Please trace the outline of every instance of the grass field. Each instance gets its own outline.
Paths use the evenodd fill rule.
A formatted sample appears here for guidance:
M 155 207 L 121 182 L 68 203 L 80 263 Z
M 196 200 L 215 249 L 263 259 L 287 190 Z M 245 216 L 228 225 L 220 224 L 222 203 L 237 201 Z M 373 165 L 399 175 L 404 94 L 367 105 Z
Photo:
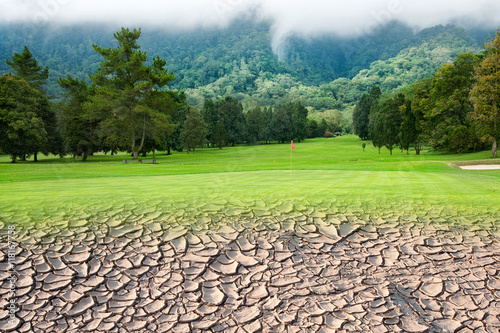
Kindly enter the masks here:
M 7 156 L 0 156 L 0 220 L 21 223 L 39 222 L 57 223 L 61 220 L 100 219 L 118 215 L 160 218 L 174 211 L 181 217 L 219 212 L 242 214 L 248 212 L 285 211 L 315 209 L 324 212 L 380 215 L 426 214 L 460 217 L 478 216 L 499 219 L 500 170 L 482 171 L 466 171 L 449 165 L 480 161 L 488 163 L 500 163 L 489 158 L 490 151 L 459 155 L 423 151 L 420 156 L 395 151 L 392 156 L 384 148 L 380 154 L 369 144 L 363 153 L 360 140 L 353 135 L 329 139 L 311 139 L 297 144 L 293 154 L 293 167 L 290 171 L 290 145 L 269 145 L 241 146 L 221 149 L 197 149 L 196 154 L 176 153 L 170 156 L 160 153 L 156 157 L 159 164 L 123 164 L 122 159 L 131 157 L 125 155 L 109 156 L 99 154 L 84 162 L 71 158 L 41 158 L 39 163 L 27 162 L 12 164 Z

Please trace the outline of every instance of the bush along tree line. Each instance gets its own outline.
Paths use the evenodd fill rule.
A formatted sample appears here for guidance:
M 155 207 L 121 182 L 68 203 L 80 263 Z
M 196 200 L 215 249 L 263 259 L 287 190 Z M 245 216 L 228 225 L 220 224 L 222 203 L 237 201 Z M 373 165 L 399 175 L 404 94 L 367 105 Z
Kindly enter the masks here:
M 64 90 L 64 101 L 51 104 L 44 88 L 48 75 L 48 67 L 42 68 L 26 46 L 21 54 L 16 53 L 7 62 L 13 73 L 0 76 L 0 152 L 11 155 L 12 163 L 33 156 L 36 162 L 38 153 L 48 154 L 81 156 L 83 161 L 96 152 L 108 152 L 127 151 L 135 158 L 160 150 L 170 154 L 172 150 L 194 152 L 196 147 L 205 146 L 220 147 L 244 143 L 252 144 L 276 141 L 283 143 L 293 139 L 299 142 L 307 137 L 320 136 L 339 129 L 324 119 L 318 124 L 314 119 L 308 119 L 308 111 L 301 103 L 288 103 L 272 108 L 255 107 L 244 114 L 242 104 L 234 98 L 230 97 L 217 101 L 206 99 L 201 112 L 188 106 L 184 92 L 168 90 L 168 86 L 175 76 L 165 68 L 166 61 L 156 56 L 150 63 L 146 53 L 141 51 L 137 41 L 141 34 L 141 29 L 123 29 L 113 35 L 119 44 L 116 48 L 103 48 L 93 44 L 95 52 L 104 58 L 95 74 L 90 76 L 90 83 L 68 75 L 57 82 Z
M 500 91 L 499 87 L 500 79 L 500 30 L 497 30 L 496 37 L 488 42 L 483 53 L 475 55 L 471 53 L 463 53 L 451 64 L 444 65 L 437 71 L 434 77 L 420 80 L 395 95 L 381 95 L 379 87 L 373 86 L 369 94 L 364 94 L 356 106 L 353 115 L 353 130 L 362 140 L 372 140 L 373 146 L 380 148 L 384 146 L 388 148 L 391 154 L 393 149 L 398 147 L 408 152 L 412 146 L 418 155 L 423 145 L 427 144 L 434 149 L 444 149 L 459 153 L 480 149 L 490 143 L 493 158 L 497 158 L 497 148 L 500 137 Z

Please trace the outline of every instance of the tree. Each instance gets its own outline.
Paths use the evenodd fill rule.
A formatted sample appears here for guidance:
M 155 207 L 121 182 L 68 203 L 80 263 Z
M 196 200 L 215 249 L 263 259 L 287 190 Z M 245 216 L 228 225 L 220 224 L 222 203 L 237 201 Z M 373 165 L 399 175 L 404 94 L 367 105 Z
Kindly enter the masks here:
M 386 101 L 382 104 L 382 108 L 381 112 L 384 118 L 383 129 L 383 133 L 382 137 L 383 143 L 389 150 L 391 155 L 393 150 L 398 144 L 400 140 L 400 131 L 402 120 L 400 108 L 405 104 L 405 98 L 403 94 L 397 94 L 394 98 Z
M 206 141 L 207 130 L 207 126 L 203 120 L 201 113 L 198 110 L 192 109 L 187 113 L 186 119 L 184 123 L 184 130 L 181 135 L 182 140 L 184 145 L 187 149 L 188 155 L 191 148 L 193 151 L 193 155 L 195 152 L 195 148 L 204 145 Z
M 58 78 L 58 84 L 67 91 L 62 95 L 66 98 L 66 102 L 63 107 L 62 116 L 62 122 L 63 134 L 67 151 L 74 155 L 83 156 L 82 160 L 86 161 L 89 155 L 99 150 L 102 145 L 97 132 L 99 122 L 95 119 L 89 116 L 83 106 L 94 92 L 93 88 L 88 86 L 85 81 L 74 78 L 68 75 L 66 78 Z
M 156 126 L 151 126 L 146 129 L 146 137 L 142 151 L 142 156 L 146 157 L 148 152 L 153 152 L 153 158 L 155 158 L 155 151 L 158 150 L 162 151 L 167 150 L 169 156 L 171 153 L 172 144 L 174 149 L 178 150 L 182 150 L 182 144 L 179 139 L 183 126 L 180 126 L 180 122 L 185 120 L 185 114 L 188 107 L 184 93 L 181 91 L 163 91 L 155 90 L 152 95 L 151 100 L 151 106 L 160 112 L 162 116 L 168 119 L 169 123 L 162 123 Z
M 223 120 L 219 119 L 216 125 L 214 132 L 214 136 L 213 138 L 215 143 L 220 150 L 223 146 L 227 144 L 227 136 L 224 125 Z
M 2 134 L 0 137 L 0 149 L 5 153 L 10 155 L 13 163 L 17 162 L 17 158 L 36 151 L 47 142 L 47 132 L 42 117 L 38 114 L 38 110 L 46 106 L 47 101 L 45 96 L 39 91 L 35 89 L 24 80 L 15 77 L 11 75 L 2 75 L 0 78 L 0 131 Z
M 409 150 L 410 146 L 416 142 L 418 135 L 417 124 L 417 120 L 415 115 L 411 109 L 411 102 L 407 100 L 407 104 L 401 106 L 402 117 L 403 119 L 400 130 L 400 144 L 402 150 L 406 150 L 407 154 L 409 154 Z
M 432 101 L 430 96 L 430 92 L 432 85 L 432 78 L 427 78 L 416 82 L 415 84 L 410 87 L 411 110 L 411 114 L 407 114 L 403 117 L 411 117 L 410 124 L 414 121 L 414 125 L 409 128 L 410 131 L 415 131 L 415 133 L 409 135 L 414 137 L 414 142 L 413 144 L 415 149 L 416 155 L 420 154 L 423 144 L 428 141 L 428 136 L 425 130 L 426 128 L 426 119 L 424 116 L 427 110 L 431 109 Z
M 174 109 L 174 104 L 169 93 L 161 89 L 165 87 L 174 79 L 174 75 L 165 68 L 166 61 L 156 56 L 151 64 L 147 65 L 147 54 L 141 51 L 137 41 L 142 33 L 140 29 L 131 30 L 123 28 L 113 35 L 120 45 L 116 48 L 105 49 L 93 44 L 95 51 L 106 59 L 101 63 L 97 73 L 90 77 L 95 87 L 95 93 L 85 105 L 89 113 L 99 121 L 100 134 L 109 142 L 115 142 L 121 146 L 128 146 L 135 159 L 143 147 L 146 136 L 151 129 L 157 128 L 170 133 L 176 128 L 170 121 L 170 116 Z
M 19 78 L 23 79 L 30 83 L 32 87 L 38 90 L 41 90 L 49 76 L 49 71 L 48 67 L 42 68 L 44 67 L 39 66 L 37 61 L 27 47 L 25 46 L 22 53 L 14 53 L 11 61 L 6 60 L 6 62 L 14 72 L 14 75 Z
M 215 105 L 211 99 L 205 99 L 205 101 L 201 112 L 203 117 L 204 122 L 207 124 L 207 144 L 214 146 L 214 139 L 213 137 L 218 118 L 217 110 Z
M 456 128 L 455 128 L 450 137 L 450 146 L 449 148 L 454 151 L 461 155 L 463 151 L 469 149 L 470 141 L 470 136 L 469 129 L 465 126 L 463 125 Z
M 325 118 L 322 118 L 318 125 L 318 137 L 320 137 L 324 136 L 325 133 L 329 131 L 329 126 Z
M 277 110 L 274 112 L 271 124 L 272 135 L 274 139 L 280 143 L 284 143 L 289 141 L 293 139 L 292 130 L 292 125 L 290 117 L 284 105 L 282 105 L 277 107 Z
M 57 130 L 57 125 L 56 116 L 49 104 L 48 97 L 43 88 L 48 78 L 48 67 L 42 68 L 27 47 L 25 46 L 22 53 L 14 53 L 11 60 L 6 60 L 6 62 L 14 73 L 16 77 L 27 82 L 32 88 L 40 92 L 37 107 L 32 109 L 42 121 L 46 134 L 45 138 L 36 142 L 31 142 L 30 149 L 20 156 L 22 160 L 25 160 L 27 155 L 33 154 L 35 163 L 37 162 L 38 153 L 41 152 L 47 155 L 50 153 L 63 155 L 62 140 Z
M 313 138 L 321 136 L 319 135 L 318 134 L 318 124 L 316 120 L 314 119 L 308 118 L 307 121 L 306 128 L 307 138 Z
M 246 134 L 246 122 L 245 117 L 243 113 L 243 108 L 241 104 L 235 98 L 227 97 L 217 103 L 217 107 L 218 115 L 219 119 L 222 119 L 227 137 L 228 143 L 234 146 L 236 142 L 237 143 L 241 143 L 244 139 Z
M 308 110 L 299 102 L 294 103 L 290 103 L 285 106 L 289 111 L 291 120 L 292 132 L 293 138 L 299 142 L 305 139 L 307 134 L 306 130 L 307 122 Z
M 247 112 L 246 116 L 247 130 L 247 135 L 248 143 L 253 144 L 264 139 L 264 132 L 266 125 L 266 121 L 265 116 L 260 107 L 256 107 Z
M 372 107 L 370 112 L 369 123 L 369 132 L 372 139 L 372 144 L 378 149 L 378 153 L 380 154 L 380 150 L 384 145 L 383 137 L 384 131 L 384 119 L 383 115 L 380 111 L 380 104 L 377 100 Z
M 50 154 L 59 155 L 61 158 L 65 156 L 64 141 L 60 132 L 59 127 L 58 120 L 56 112 L 54 103 L 48 103 L 48 108 L 42 108 L 40 114 L 44 122 L 44 125 L 47 132 L 47 143 L 40 148 L 40 152 L 46 156 Z M 37 160 L 38 151 L 33 151 L 34 158 L 34 162 L 38 161 Z
M 353 113 L 353 126 L 355 134 L 359 136 L 363 140 L 367 140 L 369 137 L 369 132 L 368 128 L 369 120 L 369 114 L 371 106 L 370 95 L 364 94 L 356 106 Z
M 186 100 L 186 97 L 183 91 L 176 91 L 168 90 L 166 91 L 154 89 L 148 102 L 150 107 L 159 112 L 153 116 L 156 117 L 156 122 L 151 123 L 154 126 L 147 126 L 146 135 L 152 145 L 153 150 L 164 150 L 169 147 L 169 139 L 180 125 L 180 121 L 185 119 L 186 111 L 189 107 Z
M 356 106 L 353 113 L 353 125 L 356 136 L 357 135 L 363 140 L 369 139 L 369 117 L 371 108 L 375 101 L 379 99 L 381 95 L 381 89 L 377 86 L 373 86 L 369 94 L 364 94 Z
M 374 146 L 378 147 L 380 152 L 380 146 L 386 146 L 392 156 L 393 149 L 400 143 L 400 131 L 402 122 L 401 109 L 406 103 L 404 95 L 400 93 L 394 97 L 385 99 L 383 102 L 375 103 L 370 112 L 370 121 L 369 125 L 370 133 Z
M 342 124 L 343 118 L 341 113 L 337 110 L 327 110 L 323 112 L 318 114 L 317 114 L 319 118 L 325 119 L 327 126 L 327 131 L 334 133 L 342 130 Z M 319 136 L 323 136 L 324 132 L 319 135 Z
M 263 113 L 264 123 L 265 124 L 263 129 L 262 130 L 262 139 L 266 144 L 270 142 L 272 139 L 272 132 L 271 125 L 273 117 L 273 112 L 271 107 L 267 107 L 269 108 L 263 108 L 262 113 Z
M 184 124 L 189 107 L 187 103 L 185 93 L 181 91 L 177 94 L 173 95 L 174 100 L 179 106 L 175 110 L 171 117 L 171 120 L 176 127 L 175 127 L 174 131 L 167 136 L 166 145 L 167 151 L 167 155 L 171 155 L 171 150 L 174 150 L 180 152 L 183 150 L 183 144 L 181 138 L 181 134 L 184 129 Z
M 481 137 L 485 141 L 490 141 L 492 145 L 492 157 L 496 159 L 497 155 L 498 140 L 500 139 L 500 108 L 499 104 L 500 98 L 500 91 L 499 87 L 500 77 L 500 51 L 500 28 L 496 34 L 496 38 L 490 41 L 486 46 L 486 55 L 484 59 L 476 69 L 476 77 L 477 81 L 471 92 L 471 97 L 474 107 L 473 112 L 470 114 L 476 123 L 476 128 Z
M 474 85 L 475 81 L 475 68 L 479 62 L 480 57 L 469 53 L 464 53 L 459 55 L 453 64 L 447 64 L 439 68 L 432 81 L 432 87 L 430 91 L 430 101 L 429 108 L 425 110 L 426 125 L 425 129 L 429 138 L 430 144 L 435 148 L 448 148 L 450 137 L 454 129 L 463 125 L 469 128 L 471 127 L 469 116 L 473 109 L 472 103 L 470 99 L 470 92 Z
M 370 91 L 370 99 L 372 100 L 372 104 L 381 97 L 382 93 L 381 92 L 380 86 L 379 88 L 377 85 L 374 85 Z

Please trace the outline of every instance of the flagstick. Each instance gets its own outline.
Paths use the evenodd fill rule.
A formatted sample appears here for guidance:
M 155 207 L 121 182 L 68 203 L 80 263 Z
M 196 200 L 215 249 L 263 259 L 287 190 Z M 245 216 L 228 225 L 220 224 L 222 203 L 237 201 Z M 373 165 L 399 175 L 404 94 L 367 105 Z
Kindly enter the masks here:
M 291 147 L 291 153 L 290 168 L 290 177 L 292 174 L 292 162 L 293 150 Z

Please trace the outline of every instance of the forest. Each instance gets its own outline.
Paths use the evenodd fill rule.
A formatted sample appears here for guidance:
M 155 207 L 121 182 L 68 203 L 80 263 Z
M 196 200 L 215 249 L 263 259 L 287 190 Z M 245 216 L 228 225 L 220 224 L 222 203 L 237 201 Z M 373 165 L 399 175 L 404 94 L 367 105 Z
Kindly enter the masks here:
M 481 100 L 479 72 L 486 60 L 490 61 L 495 44 L 491 40 L 484 51 L 465 29 L 452 26 L 438 26 L 415 33 L 397 21 L 378 28 L 369 36 L 355 40 L 341 40 L 330 37 L 307 41 L 292 36 L 287 42 L 286 52 L 278 57 L 271 48 L 268 26 L 242 22 L 232 29 L 208 31 L 199 34 L 152 32 L 145 34 L 140 30 L 123 29 L 114 34 L 91 28 L 72 27 L 71 34 L 53 33 L 41 39 L 34 31 L 27 42 L 11 25 L 9 33 L 0 35 L 5 65 L 0 83 L 2 91 L 0 105 L 3 115 L 0 123 L 3 133 L 0 149 L 14 160 L 34 157 L 35 162 L 39 153 L 88 157 L 98 151 L 111 152 L 128 151 L 135 157 L 159 150 L 195 151 L 195 147 L 279 142 L 354 132 L 364 139 L 371 139 L 376 146 L 398 147 L 408 151 L 411 145 L 418 152 L 424 142 L 436 149 L 448 149 L 459 152 L 482 148 L 484 143 L 498 137 L 485 130 L 478 110 L 491 102 Z M 13 48 L 23 42 L 27 43 L 22 52 Z M 124 39 L 126 34 L 134 42 L 127 46 Z M 127 53 L 135 54 L 138 58 L 128 59 Z M 147 54 L 158 54 L 155 58 L 148 58 Z
M 500 111 L 498 106 L 500 74 L 500 30 L 498 30 L 495 38 L 486 43 L 484 52 L 479 54 L 461 53 L 452 64 L 444 64 L 432 77 L 419 80 L 396 93 L 382 95 L 379 87 L 374 85 L 369 93 L 363 95 L 355 108 L 353 115 L 353 130 L 362 140 L 372 140 L 373 146 L 380 148 L 384 146 L 392 153 L 393 149 L 400 148 L 408 153 L 411 146 L 418 155 L 424 144 L 434 149 L 448 150 L 460 154 L 481 149 L 490 144 L 493 158 L 497 157 L 497 148 L 500 135 Z
M 337 38 L 333 36 L 321 36 L 307 41 L 294 35 L 287 39 L 283 48 L 285 52 L 279 56 L 273 52 L 271 45 L 270 23 L 257 23 L 243 20 L 224 29 L 200 29 L 193 31 L 183 31 L 143 30 L 141 37 L 141 49 L 150 54 L 155 54 L 166 60 L 168 69 L 174 73 L 174 78 L 168 87 L 175 90 L 184 90 L 191 106 L 201 106 L 205 98 L 235 97 L 247 108 L 258 106 L 269 106 L 298 101 L 313 110 L 320 111 L 349 108 L 358 101 L 362 94 L 374 84 L 378 84 L 384 92 L 411 83 L 420 78 L 432 76 L 439 66 L 451 62 L 462 52 L 480 53 L 482 43 L 486 40 L 488 32 L 470 31 L 454 26 L 438 26 L 417 32 L 402 23 L 392 22 L 377 28 L 371 34 L 356 38 Z M 72 26 L 63 28 L 49 25 L 34 32 L 21 25 L 0 26 L 0 59 L 9 59 L 26 45 L 41 64 L 50 68 L 46 88 L 48 94 L 56 99 L 62 98 L 62 90 L 56 80 L 69 74 L 90 83 L 88 76 L 98 69 L 101 58 L 92 48 L 93 44 L 109 47 L 117 46 L 112 34 L 120 27 L 102 26 Z M 8 73 L 10 69 L 3 61 L 0 65 L 0 73 Z

